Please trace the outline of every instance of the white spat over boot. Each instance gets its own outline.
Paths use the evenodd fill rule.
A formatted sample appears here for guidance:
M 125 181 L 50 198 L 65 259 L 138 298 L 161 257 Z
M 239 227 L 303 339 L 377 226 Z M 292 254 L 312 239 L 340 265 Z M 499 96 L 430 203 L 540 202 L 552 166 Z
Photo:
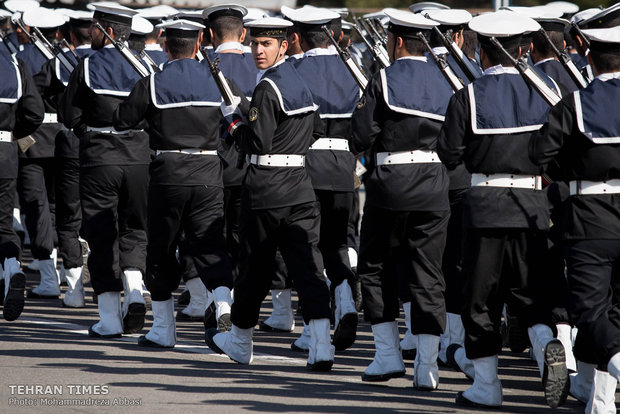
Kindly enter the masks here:
M 242 329 L 233 324 L 230 331 L 220 332 L 215 328 L 208 329 L 205 335 L 205 341 L 211 350 L 217 353 L 225 354 L 232 360 L 241 364 L 250 364 L 253 359 L 253 344 L 252 337 L 254 328 Z
M 273 310 L 270 316 L 259 324 L 260 330 L 266 331 L 287 332 L 293 331 L 295 324 L 294 316 L 292 308 L 291 295 L 291 289 L 285 289 L 279 290 L 273 289 L 271 292 L 273 306 Z
M 89 328 L 89 335 L 93 337 L 114 338 L 121 337 L 123 332 L 123 325 L 121 309 L 121 303 L 120 292 L 106 292 L 97 296 L 98 300 L 98 310 L 100 318 L 99 322 Z
M 65 278 L 67 282 L 67 288 L 63 300 L 63 306 L 73 308 L 82 308 L 85 306 L 84 299 L 84 290 L 81 276 L 82 274 L 82 267 L 65 269 Z
M 160 348 L 173 348 L 176 343 L 176 328 L 174 314 L 174 300 L 171 298 L 165 301 L 152 301 L 153 325 L 147 334 L 139 338 L 138 343 L 140 346 Z
M 397 378 L 405 375 L 405 368 L 399 344 L 399 336 L 397 322 L 387 322 L 371 325 L 376 350 L 373 360 L 362 375 L 362 381 L 377 382 L 387 381 L 392 378 Z
M 417 352 L 414 364 L 414 387 L 419 390 L 424 390 L 428 391 L 437 389 L 439 381 L 439 372 L 437 363 L 439 346 L 439 336 L 426 334 L 418 334 L 418 341 Z
M 501 406 L 502 402 L 502 387 L 498 377 L 497 369 L 498 367 L 498 355 L 479 358 L 472 360 L 475 372 L 475 377 L 473 385 L 465 391 L 457 393 L 456 402 L 457 405 L 481 408 L 496 408 Z
M 311 338 L 309 346 L 309 354 L 307 362 L 308 369 L 315 371 L 330 371 L 334 361 L 335 347 L 331 344 L 330 337 L 330 322 L 328 318 L 310 320 L 309 326 L 311 334 Z

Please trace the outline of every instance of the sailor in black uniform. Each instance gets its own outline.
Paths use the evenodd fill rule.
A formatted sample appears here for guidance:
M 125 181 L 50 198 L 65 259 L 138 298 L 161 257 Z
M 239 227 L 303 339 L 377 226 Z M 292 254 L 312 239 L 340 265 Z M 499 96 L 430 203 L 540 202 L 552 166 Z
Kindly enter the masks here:
M 392 64 L 371 79 L 353 115 L 353 143 L 356 151 L 371 148 L 372 162 L 365 179 L 367 195 L 360 235 L 360 254 L 358 268 L 362 284 L 365 318 L 371 322 L 376 351 L 374 360 L 362 375 L 363 381 L 384 381 L 404 375 L 405 368 L 400 350 L 396 319 L 399 314 L 399 292 L 404 289 L 411 300 L 412 329 L 417 336 L 417 352 L 414 367 L 414 388 L 425 390 L 437 389 L 439 379 L 437 361 L 440 335 L 445 327 L 444 281 L 441 269 L 441 260 L 445 244 L 449 212 L 447 172 L 435 152 L 436 140 L 452 90 L 436 66 L 427 62 L 424 45 L 417 37 L 418 31 L 430 38 L 430 29 L 439 24 L 420 15 L 402 11 L 388 11 L 389 22 L 387 47 Z
M 79 198 L 79 141 L 73 132 L 63 127 L 58 130 L 58 126 L 45 124 L 40 130 L 47 130 L 47 136 L 57 130 L 57 134 L 48 139 L 54 143 L 54 154 L 55 214 L 56 233 L 58 238 L 59 255 L 63 260 L 64 275 L 67 282 L 67 288 L 63 300 L 63 305 L 69 307 L 84 307 L 84 292 L 81 278 L 83 261 L 82 247 L 78 237 L 81 226 L 81 212 Z M 47 62 L 35 76 L 35 82 L 42 94 L 49 117 L 56 116 L 58 98 L 64 92 L 71 73 L 61 64 L 59 59 L 54 59 Z M 69 30 L 70 42 L 75 46 L 74 51 L 81 59 L 92 53 L 88 31 L 92 16 L 91 12 L 72 12 L 69 21 Z M 78 63 L 67 49 L 66 56 L 76 67 Z M 52 287 L 56 286 L 53 279 L 49 281 Z M 43 279 L 43 267 L 41 273 Z
M 109 42 L 101 31 L 92 24 L 90 31 L 94 53 L 82 61 L 73 72 L 66 90 L 59 101 L 59 115 L 67 128 L 73 128 L 80 141 L 80 196 L 84 234 L 91 250 L 88 261 L 92 285 L 98 300 L 100 321 L 89 329 L 90 336 L 99 337 L 118 337 L 124 333 L 135 333 L 142 329 L 144 323 L 145 307 L 142 291 L 142 275 L 145 270 L 146 250 L 146 212 L 149 156 L 148 137 L 144 131 L 116 131 L 112 125 L 112 115 L 117 106 L 131 91 L 140 76 Z M 96 5 L 93 21 L 101 24 L 111 37 L 124 42 L 130 34 L 132 17 L 136 12 L 126 7 L 113 5 Z M 125 289 L 123 310 L 120 305 L 120 292 Z
M 13 212 L 16 190 L 16 184 L 18 172 L 18 145 L 14 140 L 28 135 L 34 132 L 44 120 L 44 106 L 33 80 L 24 64 L 19 62 L 4 49 L 0 49 L 0 71 L 3 75 L 0 87 L 0 260 L 3 270 L 0 286 L 0 296 L 3 300 L 3 316 L 5 320 L 10 321 L 17 319 L 20 315 L 24 306 L 24 292 L 26 284 L 26 279 L 20 268 L 21 241 L 13 228 Z
M 304 56 L 293 63 L 296 69 L 311 91 L 323 125 L 321 129 L 324 134 L 313 143 L 306 157 L 306 168 L 310 176 L 321 211 L 321 226 L 319 248 L 322 254 L 326 274 L 330 281 L 330 286 L 334 294 L 334 331 L 333 342 L 337 350 L 345 350 L 355 342 L 358 317 L 352 292 L 351 284 L 356 278 L 349 261 L 348 246 L 349 219 L 354 202 L 354 179 L 356 160 L 349 148 L 348 140 L 351 135 L 351 116 L 361 95 L 360 88 L 348 71 L 321 27 L 326 24 L 332 31 L 336 40 L 341 38 L 340 14 L 326 9 L 308 8 L 307 10 L 299 9 L 288 16 L 299 25 Z
M 165 9 L 159 10 L 155 8 L 150 9 L 143 9 L 136 15 L 147 19 L 153 26 L 153 30 L 149 33 L 145 34 L 145 41 L 144 50 L 157 65 L 159 66 L 168 61 L 168 54 L 164 51 L 159 42 L 163 30 L 156 25 L 161 24 L 168 14 L 163 12 Z
M 561 179 L 569 182 L 570 194 L 563 212 L 562 225 L 569 291 L 569 309 L 571 317 L 578 329 L 575 345 L 575 355 L 578 360 L 578 375 L 571 379 L 571 393 L 583 387 L 583 392 L 575 396 L 588 399 L 588 389 L 590 389 L 587 412 L 616 412 L 615 393 L 620 376 L 620 312 L 618 306 L 620 279 L 619 265 L 620 249 L 620 168 L 620 120 L 616 114 L 620 99 L 620 26 L 609 28 L 587 29 L 583 31 L 590 41 L 589 60 L 597 77 L 586 87 L 566 97 L 551 110 L 546 124 L 531 138 L 530 157 L 536 164 L 545 165 L 554 160 L 559 164 Z
M 54 199 L 54 153 L 55 137 L 63 126 L 58 122 L 55 107 L 56 94 L 48 95 L 43 85 L 44 81 L 37 75 L 48 60 L 33 44 L 15 56 L 23 60 L 30 69 L 46 107 L 46 113 L 42 126 L 32 135 L 37 143 L 20 156 L 18 184 L 21 211 L 26 217 L 26 224 L 31 241 L 32 258 L 40 260 L 40 284 L 28 292 L 28 297 L 39 298 L 58 298 L 60 294 L 59 282 L 56 264 L 54 217 L 55 204 Z M 37 27 L 50 42 L 54 42 L 59 28 L 66 20 L 65 16 L 50 9 L 38 8 L 23 12 L 24 23 L 31 28 Z
M 540 169 L 526 157 L 529 135 L 541 126 L 549 109 L 548 104 L 522 78 L 508 60 L 489 41 L 495 36 L 514 57 L 520 54 L 521 33 L 535 30 L 540 26 L 533 19 L 517 13 L 503 10 L 474 18 L 468 26 L 479 34 L 484 75 L 455 94 L 450 102 L 438 140 L 438 152 L 445 165 L 451 170 L 463 162 L 471 174 L 471 189 L 464 194 L 463 207 L 465 234 L 464 263 L 465 287 L 464 291 L 465 305 L 461 315 L 466 332 L 465 345 L 466 355 L 473 363 L 474 385 L 457 396 L 457 404 L 496 407 L 502 404 L 502 387 L 497 375 L 498 357 L 502 344 L 499 328 L 502 309 L 506 302 L 525 329 L 529 327 L 533 350 L 541 371 L 548 405 L 556 408 L 566 397 L 567 374 L 563 344 L 554 338 L 554 326 L 543 292 L 537 289 L 547 276 L 545 265 L 547 257 L 547 232 L 549 225 L 549 212 L 545 193 L 541 189 Z M 556 88 L 547 77 L 548 86 Z
M 182 230 L 186 239 L 186 253 L 192 257 L 197 271 L 205 286 L 214 293 L 219 329 L 229 329 L 232 279 L 231 266 L 225 247 L 222 174 L 223 166 L 217 152 L 220 141 L 219 131 L 221 94 L 206 67 L 194 59 L 199 47 L 198 36 L 204 25 L 181 19 L 160 24 L 167 31 L 166 44 L 170 59 L 161 72 L 140 80 L 129 96 L 115 111 L 114 126 L 118 131 L 146 127 L 149 131 L 151 148 L 156 151 L 156 157 L 150 167 L 151 174 L 149 188 L 147 270 L 145 278 L 147 287 L 151 293 L 154 324 L 150 331 L 138 340 L 141 346 L 173 347 L 176 341 L 175 329 L 174 304 L 171 293 L 178 287 L 181 275 L 176 249 Z
M 318 248 L 319 236 L 319 210 L 310 178 L 304 166 L 306 153 L 312 143 L 315 124 L 320 127 L 312 94 L 293 66 L 285 60 L 287 27 L 293 23 L 282 19 L 264 18 L 247 24 L 251 32 L 253 53 L 257 68 L 264 72 L 252 96 L 251 108 L 247 114 L 248 125 L 236 118 L 230 122 L 229 131 L 242 152 L 249 154 L 250 163 L 243 181 L 240 232 L 240 265 L 239 274 L 235 281 L 235 301 L 232 308 L 232 330 L 223 334 L 210 329 L 206 334 L 206 342 L 216 352 L 225 353 L 235 361 L 246 364 L 252 361 L 252 333 L 258 319 L 261 304 L 271 286 L 273 261 L 278 246 L 298 292 L 304 320 L 309 324 L 312 337 L 309 348 L 308 367 L 313 370 L 330 370 L 333 363 L 334 347 L 330 344 L 329 291 L 323 273 L 323 262 Z M 233 105 L 221 108 L 229 120 L 238 109 Z

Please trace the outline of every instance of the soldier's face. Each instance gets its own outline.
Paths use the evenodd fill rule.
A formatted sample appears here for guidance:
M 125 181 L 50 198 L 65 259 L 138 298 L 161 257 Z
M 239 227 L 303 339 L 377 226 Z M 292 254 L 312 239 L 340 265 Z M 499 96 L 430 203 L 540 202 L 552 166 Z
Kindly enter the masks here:
M 96 50 L 103 48 L 105 44 L 105 37 L 101 30 L 97 29 L 94 24 L 99 21 L 94 18 L 88 32 L 91 38 L 91 49 Z
M 280 40 L 268 37 L 256 37 L 252 40 L 251 45 L 252 51 L 256 67 L 260 70 L 266 69 L 272 66 L 280 60 L 284 58 L 288 43 L 286 40 Z

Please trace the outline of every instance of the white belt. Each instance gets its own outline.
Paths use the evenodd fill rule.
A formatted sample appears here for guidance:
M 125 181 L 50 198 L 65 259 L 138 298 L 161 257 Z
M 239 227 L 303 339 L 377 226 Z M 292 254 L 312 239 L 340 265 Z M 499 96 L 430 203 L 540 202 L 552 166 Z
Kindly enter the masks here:
M 348 140 L 340 138 L 320 138 L 313 143 L 310 147 L 311 150 L 336 150 L 349 151 L 349 145 Z
M 620 193 L 620 179 L 612 179 L 605 181 L 598 182 L 592 181 L 578 180 L 569 182 L 570 195 L 582 195 L 605 194 L 615 194 Z
M 434 151 L 415 150 L 413 151 L 387 152 L 376 153 L 377 165 L 413 164 L 414 163 L 439 163 L 441 162 L 438 156 Z
M 509 188 L 516 188 L 540 190 L 542 189 L 542 181 L 541 176 L 512 174 L 492 174 L 488 175 L 484 174 L 474 173 L 471 178 L 471 186 L 477 186 L 502 187 Z
M 124 135 L 138 132 L 142 132 L 144 130 L 130 130 L 118 131 L 113 127 L 108 127 L 100 128 L 87 126 L 86 131 L 89 132 L 94 132 L 111 134 L 120 135 Z
M 11 142 L 12 140 L 12 132 L 10 131 L 0 131 L 0 142 Z
M 277 154 L 261 155 L 251 154 L 249 162 L 252 164 L 262 166 L 285 167 L 303 167 L 305 164 L 305 155 L 289 154 Z
M 192 155 L 217 155 L 217 151 L 215 150 L 211 150 L 193 149 L 189 149 L 167 150 L 158 150 L 156 151 L 156 155 L 158 156 L 163 153 L 178 153 Z
M 45 113 L 44 116 L 43 122 L 44 124 L 53 123 L 58 123 L 57 113 Z

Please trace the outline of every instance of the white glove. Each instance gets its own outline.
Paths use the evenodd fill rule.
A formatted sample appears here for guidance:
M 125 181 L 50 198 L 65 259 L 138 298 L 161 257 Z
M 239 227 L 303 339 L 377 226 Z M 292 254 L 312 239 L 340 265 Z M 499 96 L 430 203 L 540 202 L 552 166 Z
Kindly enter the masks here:
M 233 116 L 235 114 L 241 117 L 241 112 L 239 108 L 239 104 L 241 103 L 241 99 L 239 97 L 235 96 L 234 95 L 232 104 L 230 105 L 226 105 L 224 101 L 221 103 L 220 108 L 221 112 L 225 118 L 229 118 Z

